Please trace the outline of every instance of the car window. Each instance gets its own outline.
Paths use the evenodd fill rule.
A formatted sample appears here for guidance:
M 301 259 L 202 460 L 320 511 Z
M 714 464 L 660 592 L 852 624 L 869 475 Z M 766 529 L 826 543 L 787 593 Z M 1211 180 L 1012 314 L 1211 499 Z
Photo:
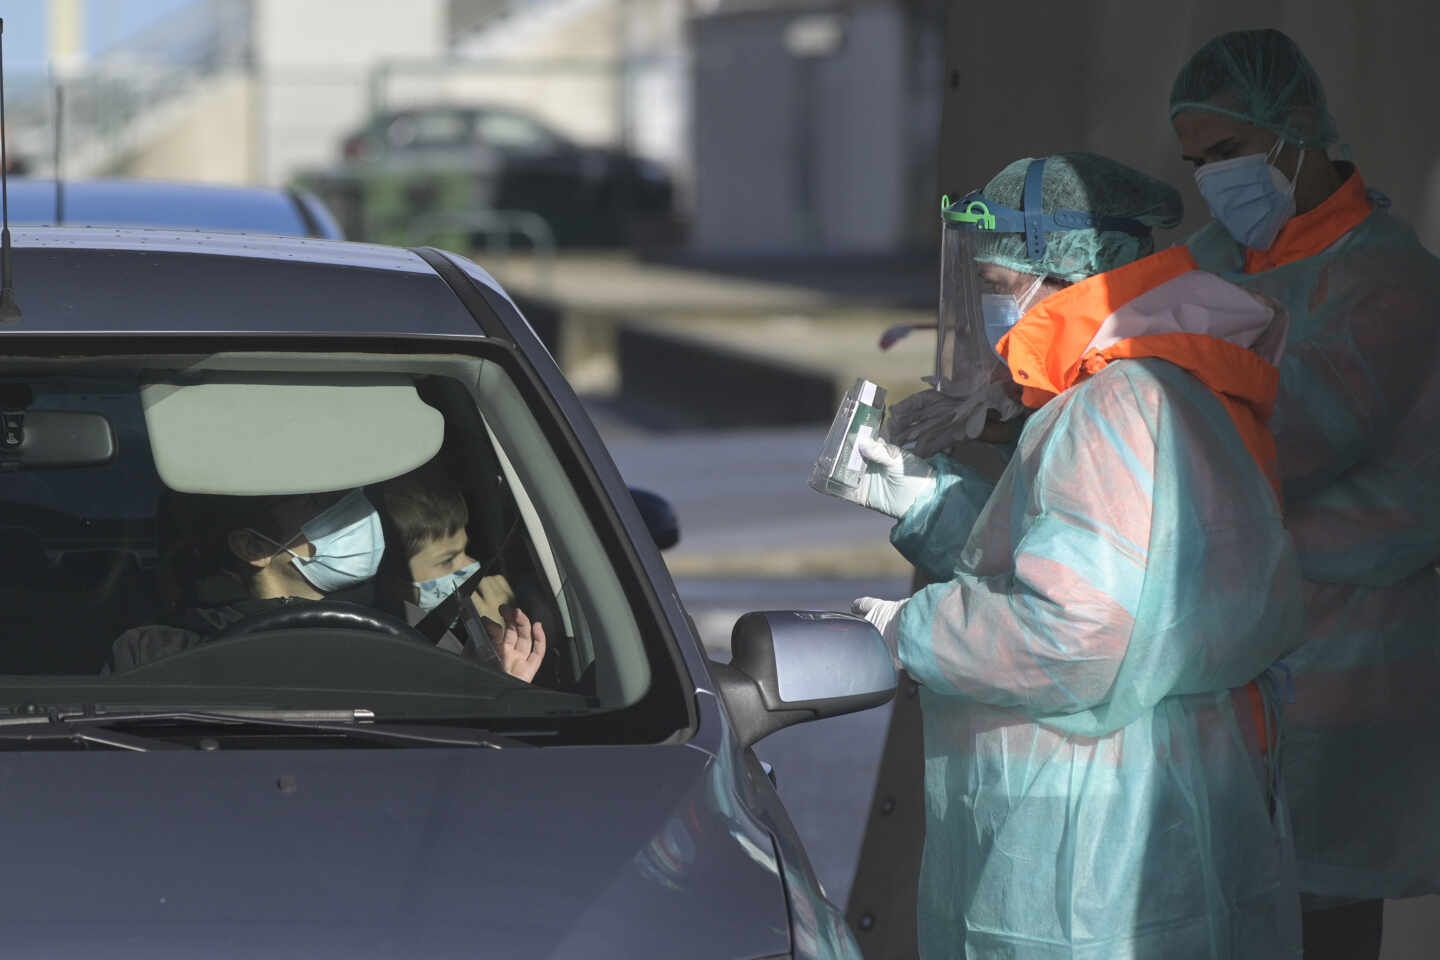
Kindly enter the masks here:
M 386 138 L 392 147 L 401 148 L 460 144 L 471 138 L 471 119 L 468 113 L 452 110 L 420 111 L 400 114 L 390 121 L 386 128 Z
M 500 149 L 537 153 L 556 152 L 560 146 L 558 138 L 532 119 L 519 114 L 496 111 L 487 111 L 479 114 L 476 119 L 476 134 L 478 139 L 487 144 Z
M 98 358 L 84 362 L 1 360 L 0 409 L 25 440 L 0 451 L 0 486 L 6 547 L 0 563 L 0 704 L 20 679 L 30 700 L 153 708 L 182 705 L 220 712 L 259 702 L 275 710 L 363 709 L 383 718 L 462 719 L 499 727 L 564 725 L 569 739 L 664 738 L 684 724 L 677 668 L 610 529 L 595 523 L 594 493 L 576 482 L 582 472 L 556 447 L 526 394 L 500 363 L 472 355 L 232 354 Z M 547 650 L 530 678 L 507 672 L 500 649 L 516 608 L 543 627 Z M 443 610 L 433 603 L 467 581 L 488 586 Z M 312 619 L 334 607 L 375 620 Z M 97 416 L 108 428 L 108 439 L 94 435 Z M 423 554 L 442 567 L 417 567 Z

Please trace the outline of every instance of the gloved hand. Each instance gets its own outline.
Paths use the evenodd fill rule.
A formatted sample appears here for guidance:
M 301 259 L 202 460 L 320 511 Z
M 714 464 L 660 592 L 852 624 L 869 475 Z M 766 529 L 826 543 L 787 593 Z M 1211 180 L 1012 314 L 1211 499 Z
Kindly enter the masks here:
M 1013 387 L 1003 382 L 994 382 L 963 398 L 954 397 L 938 389 L 924 390 L 910 396 L 891 407 L 886 421 L 885 434 L 892 443 L 902 446 L 911 446 L 919 457 L 928 457 L 948 449 L 957 441 L 979 437 L 987 422 L 988 411 L 995 410 L 1004 421 L 1020 414 L 1024 409 L 1012 396 Z
M 879 630 L 893 657 L 898 658 L 899 627 L 898 618 L 900 612 L 910 600 L 887 600 L 871 597 L 862 597 L 852 601 L 852 613 L 862 616 Z
M 937 482 L 935 471 L 929 464 L 910 453 L 884 441 L 868 438 L 859 442 L 857 448 L 864 463 L 864 471 L 857 490 L 858 503 L 896 519 L 903 516 L 915 500 L 933 490 Z

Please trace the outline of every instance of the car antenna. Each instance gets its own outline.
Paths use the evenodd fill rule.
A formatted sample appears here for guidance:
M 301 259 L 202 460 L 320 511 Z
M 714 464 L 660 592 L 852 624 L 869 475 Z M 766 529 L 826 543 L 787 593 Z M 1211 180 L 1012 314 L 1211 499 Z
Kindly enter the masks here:
M 4 22 L 0 16 L 0 324 L 19 323 L 22 313 L 14 299 L 11 254 L 11 238 L 8 222 L 8 154 L 6 148 L 6 127 L 4 95 L 3 38 Z
M 54 121 L 54 175 L 55 225 L 60 227 L 64 221 L 64 184 L 62 172 L 64 101 L 64 84 L 57 79 L 55 86 Z

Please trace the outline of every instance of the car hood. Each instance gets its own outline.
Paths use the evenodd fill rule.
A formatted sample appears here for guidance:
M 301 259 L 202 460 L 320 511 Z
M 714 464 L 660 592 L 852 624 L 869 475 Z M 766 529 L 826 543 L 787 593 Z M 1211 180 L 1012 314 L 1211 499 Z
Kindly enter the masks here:
M 382 749 L 116 753 L 31 752 L 0 755 L 0 788 L 4 794 L 3 846 L 9 879 L 0 910 L 6 956 L 419 957 L 750 957 L 787 952 L 789 940 L 786 902 L 771 838 L 734 808 L 734 790 L 724 763 L 690 746 L 483 749 Z

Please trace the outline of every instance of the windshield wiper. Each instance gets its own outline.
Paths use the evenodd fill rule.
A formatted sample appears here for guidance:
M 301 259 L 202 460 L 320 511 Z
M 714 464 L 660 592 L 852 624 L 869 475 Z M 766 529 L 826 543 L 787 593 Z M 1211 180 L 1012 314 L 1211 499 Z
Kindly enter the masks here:
M 465 727 L 374 723 L 372 711 L 264 711 L 232 713 L 165 709 L 105 713 L 86 710 L 45 715 L 0 718 L 0 739 L 29 741 L 66 740 L 95 743 L 134 751 L 189 748 L 149 736 L 135 736 L 113 728 L 159 723 L 230 728 L 237 730 L 284 730 L 335 735 L 353 739 L 381 742 L 498 749 L 533 746 L 519 739 Z

